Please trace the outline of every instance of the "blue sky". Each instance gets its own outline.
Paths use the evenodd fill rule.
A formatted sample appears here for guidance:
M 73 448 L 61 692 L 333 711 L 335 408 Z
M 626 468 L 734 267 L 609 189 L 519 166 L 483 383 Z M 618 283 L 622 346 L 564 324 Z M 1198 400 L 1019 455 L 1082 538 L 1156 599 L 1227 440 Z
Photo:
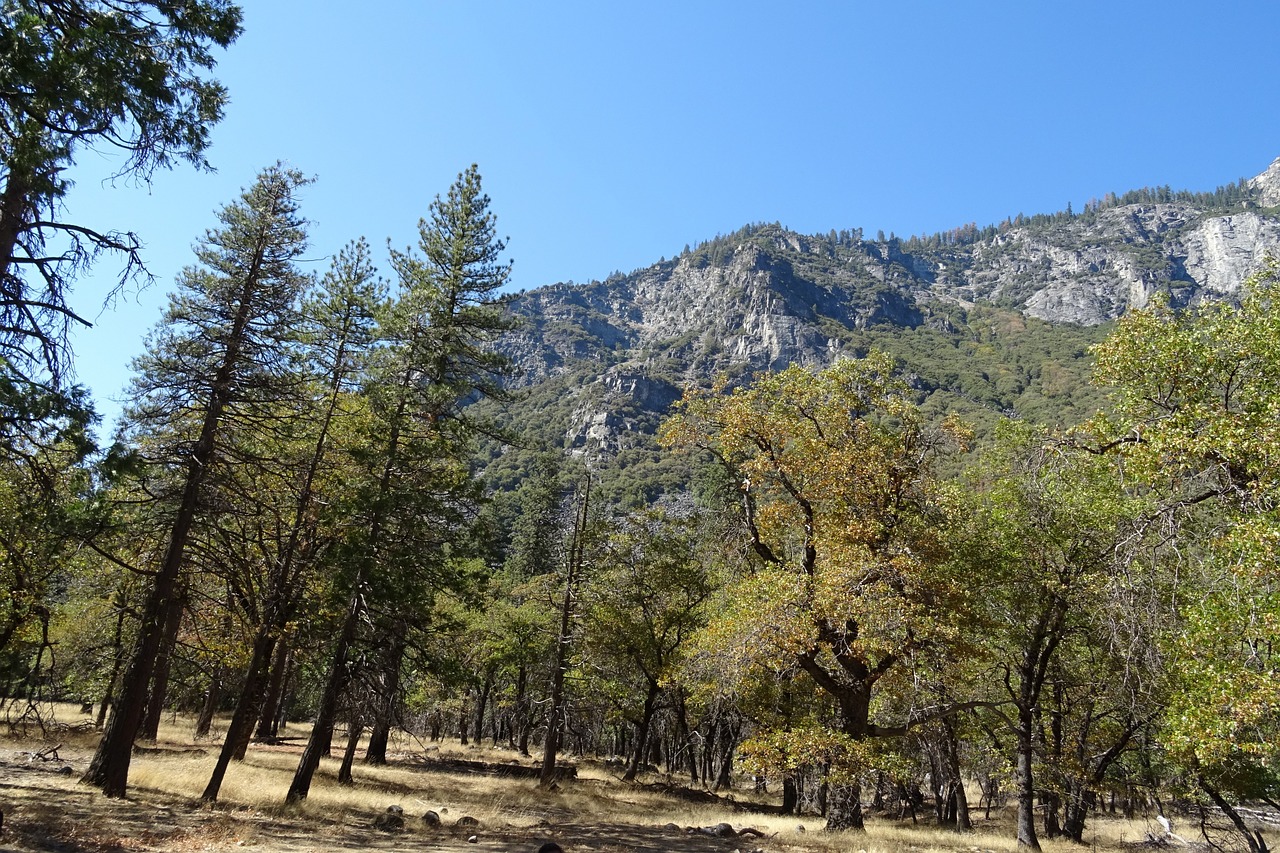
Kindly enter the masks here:
M 429 204 L 469 163 L 477 163 L 514 263 L 513 288 L 595 279 L 644 266 L 750 222 L 775 221 L 805 233 L 857 227 L 904 236 L 1080 205 L 1089 198 L 1153 184 L 1203 190 L 1263 171 L 1280 153 L 1280 5 L 1271 0 L 1231 2 L 821 2 L 491 2 L 487 0 L 369 0 L 353 3 L 247 0 L 244 36 L 221 55 L 216 74 L 231 90 L 226 118 L 213 133 L 213 175 L 183 167 L 156 175 L 150 186 L 102 183 L 113 161 L 91 152 L 82 155 L 67 217 L 94 227 L 133 230 L 142 238 L 157 283 L 102 310 L 101 298 L 112 279 L 110 258 L 76 287 L 75 304 L 96 323 L 76 337 L 77 371 L 109 421 L 145 334 L 158 319 L 175 274 L 192 260 L 190 245 L 261 168 L 280 159 L 317 178 L 303 196 L 317 271 L 347 241 L 363 235 L 376 247 L 409 245 Z

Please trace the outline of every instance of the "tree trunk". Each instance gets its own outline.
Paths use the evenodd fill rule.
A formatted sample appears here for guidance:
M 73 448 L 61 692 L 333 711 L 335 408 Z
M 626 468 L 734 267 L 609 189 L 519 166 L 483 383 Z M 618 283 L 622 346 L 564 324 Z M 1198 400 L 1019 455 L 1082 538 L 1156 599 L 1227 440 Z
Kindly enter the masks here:
M 10 270 L 17 246 L 18 236 L 28 224 L 34 213 L 26 191 L 31 178 L 11 171 L 7 177 L 4 189 L 0 196 L 0 281 L 10 281 Z M 17 300 L 18 295 L 5 292 L 5 300 Z M 12 169 L 12 164 L 6 164 L 8 168 Z
M 270 675 L 255 735 L 259 739 L 274 738 L 278 733 L 278 720 L 282 705 L 281 701 L 289 663 L 288 645 L 283 637 L 277 641 Z
M 208 469 L 213 462 L 221 419 L 231 394 L 251 313 L 266 246 L 260 245 L 245 278 L 223 359 L 214 377 L 198 440 L 190 452 L 184 484 L 169 542 L 144 607 L 135 648 L 123 680 L 123 689 L 99 745 L 82 781 L 100 788 L 107 797 L 125 797 L 133 744 L 141 724 L 155 659 L 160 650 L 163 631 L 172 609 L 181 607 L 178 585 L 186 548 L 200 508 L 200 496 Z
M 783 776 L 782 807 L 782 813 L 789 815 L 793 815 L 798 814 L 799 796 L 799 792 L 797 782 L 794 774 L 790 773 Z
M 1260 831 L 1251 830 L 1239 814 L 1214 786 L 1210 785 L 1202 771 L 1196 770 L 1196 781 L 1198 785 L 1224 814 L 1236 829 L 1244 838 L 1249 849 L 1250 853 L 1269 853 L 1269 849 Z
M 1072 783 L 1068 789 L 1064 809 L 1063 833 L 1072 840 L 1078 843 L 1083 843 L 1083 834 L 1086 824 L 1088 812 L 1093 809 L 1096 803 L 1096 794 L 1093 790 L 1087 789 L 1076 783 Z
M 123 591 L 118 591 L 116 601 L 118 611 L 112 646 L 112 667 L 108 678 L 95 723 L 95 729 L 101 731 L 104 726 L 109 707 L 113 705 L 113 694 L 125 656 L 124 646 L 122 641 L 124 620 L 127 612 L 125 604 Z
M 329 752 L 339 699 L 351 681 L 351 674 L 348 662 L 349 650 L 355 639 L 362 611 L 363 590 L 357 587 L 353 592 L 347 611 L 347 615 L 334 650 L 330 671 L 309 739 L 300 760 L 286 797 L 287 804 L 306 799 L 315 772 L 319 765 L 321 757 Z
M 721 728 L 725 738 L 724 749 L 716 782 L 714 787 L 716 791 L 732 789 L 733 785 L 732 769 L 738 741 L 739 728 L 735 726 Z
M 651 724 L 658 697 L 660 693 L 660 688 L 656 679 L 648 678 L 648 686 L 637 733 L 636 747 L 633 753 L 633 758 L 623 777 L 623 781 L 629 782 L 634 781 L 643 762 L 650 734 Z
M 339 769 L 337 780 L 340 785 L 353 785 L 352 769 L 354 758 L 363 730 L 362 718 L 357 713 L 350 723 L 347 742 L 342 762 Z
M 258 705 L 266 678 L 266 670 L 274 652 L 275 638 L 261 628 L 255 640 L 253 653 L 237 705 L 230 722 L 214 769 L 201 798 L 208 802 L 216 801 L 228 766 L 233 759 L 241 759 L 243 754 L 240 750 L 242 741 L 246 742 L 258 713 Z
M 860 785 L 854 784 L 829 784 L 827 795 L 827 810 L 826 829 L 831 830 L 864 830 L 864 818 L 861 803 L 861 792 Z
M 148 694 L 146 710 L 138 736 L 142 739 L 154 742 L 158 736 L 158 731 L 164 709 L 172 663 L 172 657 L 180 630 L 186 604 L 185 588 L 178 591 L 178 599 L 167 614 L 158 653 L 155 661 L 150 690 Z
M 683 685 L 676 684 L 675 688 L 677 719 L 678 730 L 681 746 L 684 756 L 686 768 L 690 775 L 690 784 L 696 786 L 698 782 L 698 764 L 696 752 L 693 747 L 694 742 L 692 736 L 691 728 L 688 721 L 688 712 L 686 699 Z
M 526 698 L 520 707 L 519 730 L 517 740 L 517 748 L 521 756 L 531 757 L 530 744 L 530 739 L 535 726 L 534 710 Z
M 959 742 L 954 721 L 949 717 L 943 719 L 942 723 L 946 737 L 946 749 L 948 769 L 951 776 L 955 801 L 955 826 L 958 831 L 968 831 L 973 829 L 959 757 Z
M 364 760 L 367 765 L 386 765 L 390 732 L 395 722 L 399 705 L 400 677 L 403 661 L 407 648 L 407 626 L 398 619 L 392 631 L 391 643 L 383 658 L 383 671 L 381 677 L 381 687 L 377 699 L 376 711 Z
M 584 565 L 584 542 L 588 517 L 591 482 L 588 477 L 577 510 L 566 566 L 566 578 L 557 637 L 552 686 L 547 715 L 547 730 L 539 779 L 539 787 L 546 788 L 555 782 L 556 762 L 564 719 L 564 703 L 565 681 L 569 664 L 572 620 L 576 610 L 577 584 Z
M 478 690 L 475 713 L 475 740 L 478 746 L 482 739 L 484 718 L 488 708 L 488 703 L 493 684 L 492 673 L 487 673 L 481 686 Z
M 1015 770 L 1018 806 L 1016 820 L 1016 841 L 1018 846 L 1037 851 L 1041 850 L 1035 827 L 1035 792 L 1033 774 L 1034 748 L 1033 739 L 1034 721 L 1031 709 L 1019 709 Z
M 199 740 L 208 736 L 212 727 L 212 722 L 222 699 L 224 670 L 223 664 L 218 664 L 210 682 L 195 729 L 195 737 Z
M 1041 600 L 1036 622 L 1032 627 L 1016 670 L 1019 682 L 1011 692 L 1017 709 L 1016 732 L 1015 779 L 1017 788 L 1018 808 L 1016 820 L 1016 838 L 1018 847 L 1037 851 L 1041 849 L 1035 828 L 1034 813 L 1036 796 L 1033 773 L 1034 752 L 1041 693 L 1058 645 L 1062 639 L 1067 611 L 1067 600 L 1054 592 L 1045 592 Z
M 106 796 L 116 798 L 125 796 L 134 740 L 141 724 L 154 659 L 159 647 L 164 621 L 170 607 L 174 606 L 173 597 L 176 575 L 176 564 L 173 572 L 161 572 L 145 605 L 134 650 L 123 676 L 121 695 L 114 705 L 102 738 L 82 781 L 101 789 Z

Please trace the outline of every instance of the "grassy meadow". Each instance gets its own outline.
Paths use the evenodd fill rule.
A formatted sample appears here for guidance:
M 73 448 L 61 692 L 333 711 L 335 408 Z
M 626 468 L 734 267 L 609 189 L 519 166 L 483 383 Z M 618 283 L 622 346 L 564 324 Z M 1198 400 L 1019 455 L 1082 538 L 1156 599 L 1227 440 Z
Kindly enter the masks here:
M 307 731 L 291 724 L 281 745 L 252 744 L 245 760 L 230 767 L 216 806 L 199 802 L 221 744 L 216 728 L 211 738 L 195 741 L 191 719 L 167 717 L 155 744 L 144 745 L 133 757 L 128 800 L 109 800 L 79 781 L 98 737 L 76 706 L 61 706 L 43 715 L 43 727 L 33 722 L 5 729 L 0 744 L 0 807 L 7 813 L 0 848 L 41 850 L 209 850 L 249 846 L 274 853 L 354 847 L 389 850 L 533 850 L 544 840 L 555 840 L 567 850 L 770 851 L 968 853 L 1014 850 L 1011 810 L 993 810 L 989 820 L 975 808 L 976 831 L 961 833 L 932 825 L 932 813 L 921 811 L 918 823 L 872 814 L 865 832 L 826 833 L 820 815 L 778 815 L 776 801 L 741 788 L 711 797 L 685 798 L 661 775 L 624 784 L 619 770 L 589 759 L 577 759 L 578 779 L 541 792 L 534 781 L 448 768 L 448 759 L 534 766 L 510 750 L 451 742 L 424 743 L 401 735 L 388 752 L 391 762 L 384 766 L 354 765 L 354 785 L 336 783 L 342 736 L 335 737 L 335 757 L 324 760 L 306 802 L 285 806 L 284 799 Z M 1086 840 L 1091 851 L 1119 851 L 1145 845 L 1149 833 L 1160 834 L 1154 820 L 1126 820 L 1100 815 L 1092 817 Z M 715 838 L 686 830 L 721 823 L 761 832 L 736 838 Z M 382 828 L 379 819 L 393 805 L 404 809 L 405 828 Z M 1043 841 L 1047 853 L 1078 851 L 1080 846 L 1063 841 Z M 431 829 L 421 819 L 428 809 L 441 815 L 442 827 Z M 478 827 L 455 827 L 464 815 L 477 819 Z

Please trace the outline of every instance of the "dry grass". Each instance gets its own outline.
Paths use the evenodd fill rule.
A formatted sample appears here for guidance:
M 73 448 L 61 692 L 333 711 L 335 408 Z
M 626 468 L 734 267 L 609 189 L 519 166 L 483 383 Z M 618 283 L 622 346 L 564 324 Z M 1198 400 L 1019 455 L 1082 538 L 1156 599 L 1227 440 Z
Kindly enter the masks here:
M 567 849 L 729 851 L 736 849 L 828 853 L 839 851 L 942 853 L 1015 853 L 1010 815 L 995 815 L 975 832 L 960 834 L 927 824 L 871 817 L 865 833 L 825 833 L 819 816 L 798 817 L 742 808 L 732 801 L 694 802 L 667 794 L 661 785 L 623 784 L 612 771 L 592 762 L 581 762 L 579 780 L 547 793 L 530 780 L 430 768 L 422 758 L 456 758 L 502 764 L 519 758 L 509 751 L 447 744 L 393 743 L 394 760 L 386 766 L 355 765 L 356 785 L 337 785 L 337 759 L 324 760 L 305 803 L 283 805 L 306 731 L 290 728 L 291 746 L 252 746 L 246 760 L 229 768 L 216 809 L 198 803 L 213 767 L 220 740 L 195 743 L 189 719 L 166 719 L 155 748 L 135 755 L 130 776 L 134 805 L 142 804 L 145 820 L 124 816 L 118 805 L 75 783 L 73 774 L 60 775 L 55 783 L 83 800 L 82 810 L 69 818 L 35 796 L 24 807 L 30 826 L 49 823 L 48 835 L 69 850 L 190 850 L 252 845 L 280 853 L 349 846 L 405 850 L 402 836 L 377 832 L 373 824 L 392 804 L 404 808 L 409 832 L 422 833 L 421 815 L 430 809 L 440 813 L 448 827 L 465 814 L 479 819 L 485 838 L 467 848 L 465 835 L 441 833 L 424 850 L 504 850 L 543 837 L 557 837 Z M 53 725 L 43 737 L 7 742 L 10 768 L 18 766 L 43 744 L 61 743 L 61 758 L 69 761 L 78 776 L 93 747 L 93 734 Z M 1124 851 L 1143 841 L 1153 825 L 1098 817 L 1091 819 L 1086 844 L 1092 851 Z M 765 838 L 715 839 L 662 830 L 663 825 L 703 827 L 722 823 L 761 830 Z M 1078 844 L 1045 841 L 1045 853 L 1079 853 Z M 57 719 L 82 723 L 77 707 L 57 709 Z M 51 765 L 34 768 L 49 771 L 31 777 L 39 785 L 55 784 Z M 109 823 L 95 831 L 94 816 L 102 812 Z M 21 782 L 0 784 L 0 790 L 20 788 Z

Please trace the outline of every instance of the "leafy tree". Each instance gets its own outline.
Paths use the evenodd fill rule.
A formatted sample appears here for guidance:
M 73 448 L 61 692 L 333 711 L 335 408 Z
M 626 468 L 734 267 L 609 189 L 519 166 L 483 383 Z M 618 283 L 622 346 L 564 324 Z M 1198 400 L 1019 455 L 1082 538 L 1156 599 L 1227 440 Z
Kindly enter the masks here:
M 601 570 L 590 579 L 584 591 L 587 612 L 586 655 L 596 681 L 618 681 L 625 710 L 636 727 L 635 748 L 623 779 L 633 782 L 646 755 L 653 722 L 663 690 L 675 676 L 695 632 L 706 622 L 703 607 L 713 590 L 709 565 L 702 559 L 700 544 L 705 530 L 697 517 L 678 517 L 656 510 L 623 518 L 605 538 Z M 627 700 L 633 695 L 642 699 L 638 710 Z M 631 688 L 637 680 L 639 690 Z
M 124 151 L 126 158 L 119 175 L 147 180 L 156 168 L 166 168 L 180 158 L 205 169 L 210 128 L 221 118 L 226 91 L 206 73 L 214 66 L 212 47 L 227 47 L 240 33 L 241 9 L 226 0 L 192 0 L 178 4 L 140 0 L 9 0 L 0 19 L 0 329 L 0 349 L 10 370 L 27 379 L 42 367 L 58 382 L 66 366 L 65 335 L 70 322 L 86 322 L 71 309 L 67 299 L 74 274 L 102 251 L 122 252 L 126 257 L 125 278 L 141 267 L 138 240 L 133 234 L 103 230 L 62 220 L 62 204 L 71 184 L 65 173 L 85 149 Z
M 1168 517 L 1196 535 L 1202 576 L 1191 593 L 1179 635 L 1169 648 L 1175 685 L 1162 734 L 1163 743 L 1200 792 L 1225 812 L 1255 852 L 1267 849 L 1260 833 L 1251 831 L 1231 805 L 1242 798 L 1280 797 L 1276 695 L 1280 694 L 1272 652 L 1280 638 L 1280 576 L 1276 571 L 1275 543 L 1280 537 L 1280 310 L 1280 269 L 1274 261 L 1250 280 L 1241 304 L 1209 303 L 1178 312 L 1161 303 L 1123 318 L 1113 336 L 1097 348 L 1098 378 L 1116 391 L 1115 414 L 1099 423 L 1104 448 L 1121 454 L 1129 472 L 1157 489 Z
M 488 609 L 486 621 L 493 658 L 502 669 L 512 670 L 510 724 L 512 745 L 523 755 L 529 755 L 529 741 L 535 725 L 535 690 L 549 682 L 554 636 L 554 613 L 543 601 L 539 581 L 554 576 L 559 565 L 563 543 L 562 515 L 564 498 L 561 460 L 554 454 L 544 453 L 535 457 L 527 477 L 518 490 L 518 514 L 513 521 L 509 552 L 493 590 L 495 601 Z
M 975 466 L 960 493 L 965 496 L 949 529 L 958 570 L 974 578 L 975 606 L 981 613 L 982 656 L 989 660 L 1005 695 L 992 702 L 991 714 L 997 716 L 1013 739 L 1012 760 L 1018 803 L 1016 835 L 1020 848 L 1040 849 L 1034 818 L 1038 807 L 1046 812 L 1046 825 L 1057 832 L 1058 804 L 1037 805 L 1037 798 L 1048 786 L 1036 784 L 1037 752 L 1045 728 L 1052 728 L 1049 747 L 1062 764 L 1066 723 L 1071 722 L 1071 688 L 1078 683 L 1088 702 L 1101 703 L 1108 692 L 1105 686 L 1124 654 L 1145 663 L 1138 651 L 1152 642 L 1145 614 L 1131 615 L 1122 604 L 1130 568 L 1143 546 L 1142 528 L 1147 502 L 1128 493 L 1112 459 L 1082 452 L 1066 442 L 1014 421 L 1002 425 L 1000 444 Z M 1150 696 L 1145 707 L 1129 702 L 1106 712 L 1127 722 L 1119 738 L 1122 747 L 1151 712 Z M 1070 832 L 1083 832 L 1083 802 L 1068 803 Z M 1075 733 L 1087 741 L 1091 733 L 1082 728 Z M 1077 800 L 1085 797 L 1084 787 L 1076 785 Z M 1119 756 L 1111 753 L 1101 771 Z
M 51 618 L 54 614 L 57 591 L 67 585 L 73 559 L 93 523 L 92 478 L 86 460 L 93 447 L 87 432 L 91 414 L 79 396 L 37 391 L 31 386 L 11 384 L 0 376 L 0 393 L 7 411 L 28 413 L 31 422 L 3 432 L 6 453 L 0 453 L 0 679 L 10 682 L 3 695 L 15 698 L 22 694 L 23 681 L 33 685 L 34 663 L 48 647 Z
M 208 512 L 210 487 L 234 446 L 224 440 L 224 433 L 246 428 L 255 431 L 270 427 L 270 411 L 294 386 L 289 336 L 297 326 L 296 307 L 306 281 L 293 264 L 306 247 L 305 221 L 299 216 L 297 193 L 307 182 L 298 172 L 276 165 L 263 171 L 253 186 L 219 212 L 220 228 L 209 231 L 195 250 L 200 265 L 183 270 L 166 314 L 145 353 L 136 363 L 127 430 L 144 439 L 155 465 L 175 472 L 171 529 L 142 613 L 139 633 L 116 706 L 84 779 L 115 798 L 125 794 L 133 741 L 141 724 L 147 692 L 167 622 L 181 605 L 178 591 L 184 556 L 198 520 Z
M 946 571 L 932 521 L 942 508 L 931 465 L 951 437 L 926 427 L 884 355 L 874 353 L 861 361 L 844 360 L 815 375 L 795 366 L 726 395 L 687 393 L 679 413 L 663 427 L 667 444 L 705 448 L 730 469 L 742 503 L 742 528 L 758 562 L 753 570 L 727 588 L 723 616 L 711 624 L 728 673 L 758 664 L 773 672 L 794 664 L 836 708 L 834 724 L 788 735 L 795 754 L 810 752 L 814 763 L 832 766 L 828 827 L 862 827 L 859 776 L 873 764 L 869 740 L 900 733 L 925 719 L 917 712 L 883 725 L 871 717 L 878 691 L 896 672 L 951 642 L 962 599 Z

